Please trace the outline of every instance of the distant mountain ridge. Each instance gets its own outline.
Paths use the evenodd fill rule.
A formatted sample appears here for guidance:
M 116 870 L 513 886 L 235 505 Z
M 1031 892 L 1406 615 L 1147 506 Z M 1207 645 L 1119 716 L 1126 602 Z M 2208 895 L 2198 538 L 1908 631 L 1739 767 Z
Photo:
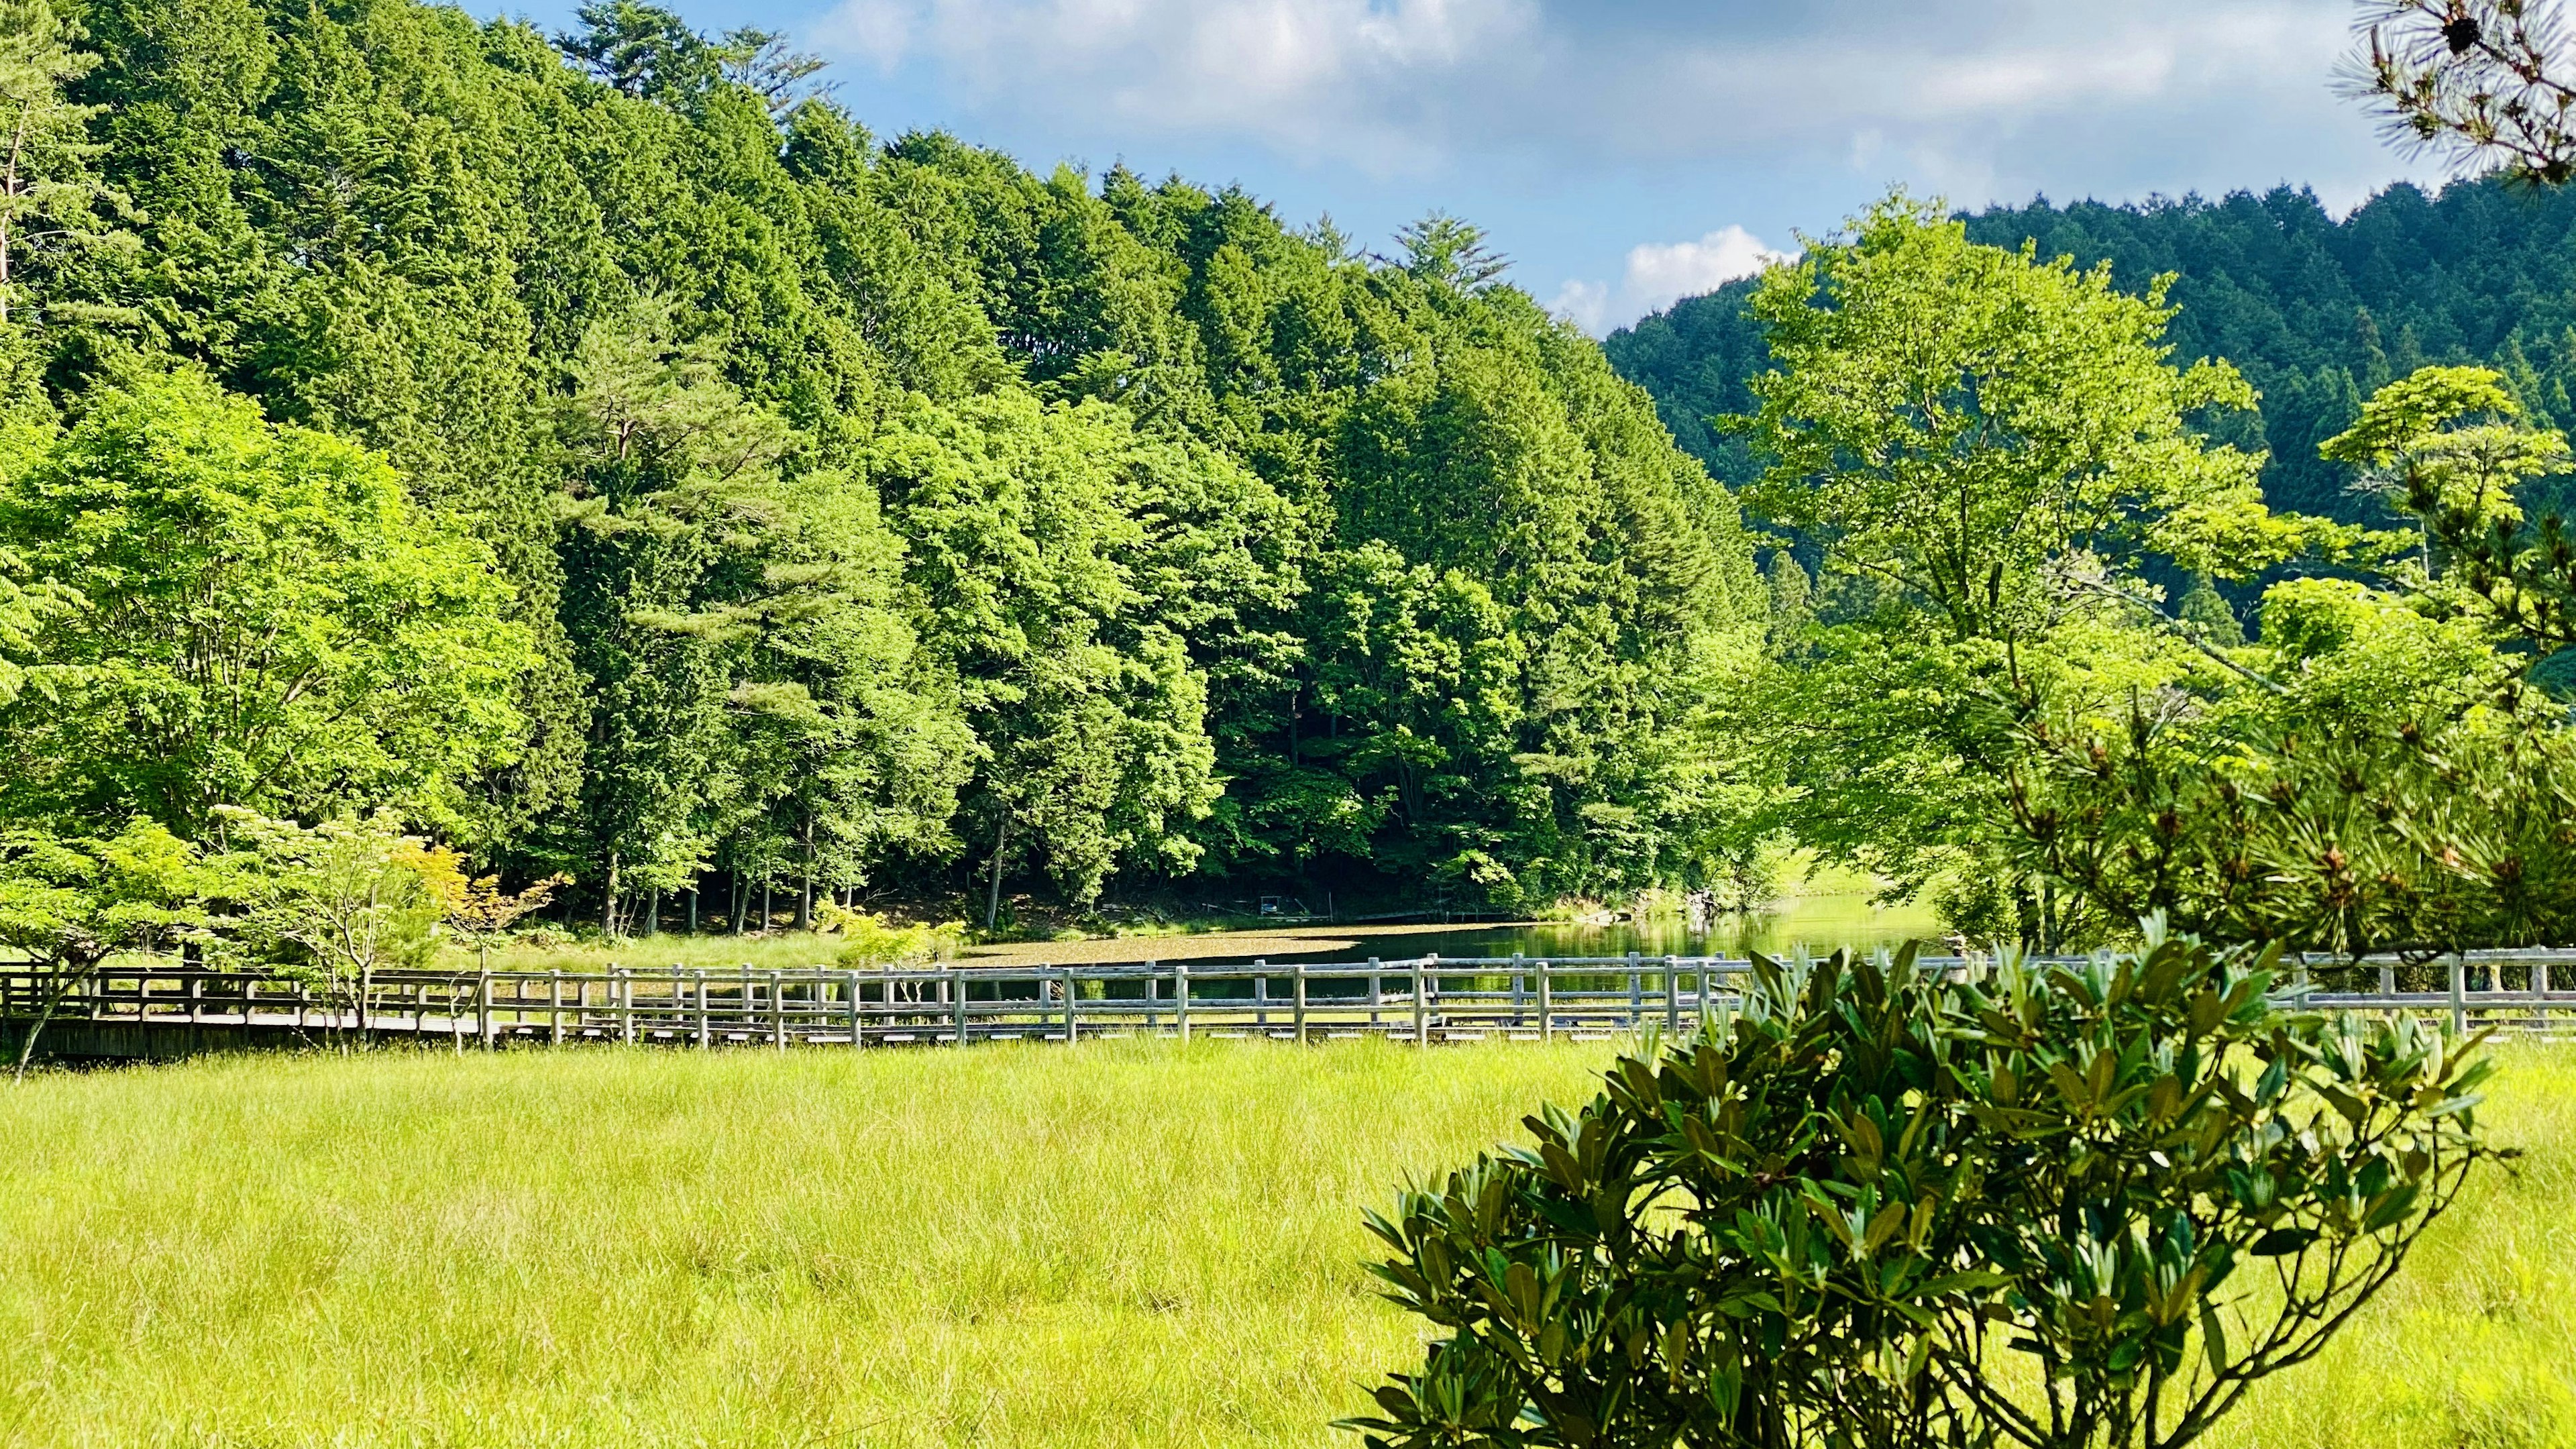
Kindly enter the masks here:
M 2140 291 L 2160 272 L 2178 275 L 2170 296 L 2182 309 L 2168 331 L 2177 363 L 2219 356 L 2236 364 L 2263 394 L 2260 419 L 2223 420 L 2214 430 L 2235 443 L 2271 449 L 2263 486 L 2274 505 L 2356 518 L 2367 505 L 2344 494 L 2344 472 L 2317 459 L 2316 442 L 2342 429 L 2371 389 L 2426 362 L 2477 362 L 2498 367 L 2534 417 L 2565 430 L 2576 425 L 2576 190 L 2532 191 L 2490 179 L 2456 182 L 2434 193 L 2401 182 L 2337 221 L 2307 188 L 2117 205 L 2088 202 L 1990 209 L 1964 217 L 1974 240 L 2008 247 L 2034 242 L 2041 257 L 2072 255 L 2081 266 L 2109 260 L 2121 288 Z M 1743 312 L 1750 279 L 1681 302 L 1609 337 L 1604 347 L 1618 373 L 1649 391 L 1672 434 L 1726 482 L 1743 482 L 1755 467 L 1738 443 L 1713 431 L 1707 418 L 1750 408 L 1748 382 L 1768 365 L 1758 325 Z

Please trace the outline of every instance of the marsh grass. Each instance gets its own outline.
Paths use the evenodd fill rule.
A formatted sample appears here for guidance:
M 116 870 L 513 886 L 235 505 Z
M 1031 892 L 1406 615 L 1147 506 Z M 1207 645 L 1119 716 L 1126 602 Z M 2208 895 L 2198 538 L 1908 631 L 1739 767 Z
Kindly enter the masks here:
M 1608 1053 L 1602 1046 L 1454 1048 L 1107 1042 L 951 1052 L 625 1052 L 238 1059 L 154 1070 L 48 1075 L 0 1098 L 0 1224 L 10 1254 L 0 1284 L 0 1444 L 34 1446 L 1355 1445 L 1323 1425 L 1358 1405 L 1364 1381 L 1413 1357 L 1420 1328 L 1368 1294 L 1358 1216 L 1410 1172 L 1451 1164 L 1503 1137 L 1537 1099 L 1576 1100 Z M 2271 1449 L 2391 1449 L 2576 1443 L 2576 1057 L 2511 1051 L 2493 1114 L 2499 1136 L 2531 1149 L 2516 1177 L 2491 1176 L 2326 1360 L 2272 1384 L 2218 1442 Z

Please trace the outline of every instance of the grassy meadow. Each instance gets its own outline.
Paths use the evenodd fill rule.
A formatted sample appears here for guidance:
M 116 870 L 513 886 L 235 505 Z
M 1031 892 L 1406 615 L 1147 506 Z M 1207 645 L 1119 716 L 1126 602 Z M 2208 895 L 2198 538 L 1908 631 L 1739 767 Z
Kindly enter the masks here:
M 1420 1330 L 1368 1293 L 1358 1212 L 1400 1180 L 1508 1135 L 1533 1101 L 1582 1095 L 1601 1046 L 1451 1048 L 1104 1042 L 1066 1049 L 704 1055 L 642 1051 L 232 1059 L 150 1070 L 46 1074 L 0 1097 L 0 1446 L 1356 1445 L 1325 1427 L 1381 1371 L 1411 1357 Z M 2576 1443 L 2576 1054 L 2512 1048 L 2491 1115 L 2499 1138 L 2529 1150 L 2515 1175 L 2493 1174 L 2324 1361 L 2275 1381 L 2216 1441 L 2268 1449 L 2452 1449 Z

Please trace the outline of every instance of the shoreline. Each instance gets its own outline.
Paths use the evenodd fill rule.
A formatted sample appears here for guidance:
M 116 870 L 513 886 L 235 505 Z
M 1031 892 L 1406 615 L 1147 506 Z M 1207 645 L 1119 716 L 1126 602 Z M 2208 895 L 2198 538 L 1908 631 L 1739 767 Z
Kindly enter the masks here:
M 1308 954 L 1356 949 L 1363 939 L 1454 933 L 1463 930 L 1516 929 L 1549 923 L 1532 921 L 1493 921 L 1469 923 L 1428 923 L 1359 927 L 1347 924 L 1324 924 L 1057 941 L 998 942 L 964 948 L 956 959 L 967 965 L 1094 965 Z

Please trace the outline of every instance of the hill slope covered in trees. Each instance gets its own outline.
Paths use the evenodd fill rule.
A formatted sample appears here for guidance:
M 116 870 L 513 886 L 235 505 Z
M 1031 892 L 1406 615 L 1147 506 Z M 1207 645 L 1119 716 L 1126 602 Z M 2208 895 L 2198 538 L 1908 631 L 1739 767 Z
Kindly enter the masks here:
M 2482 181 L 2455 183 L 2434 194 L 2400 183 L 2337 221 L 2304 189 L 2119 206 L 2091 202 L 1992 209 L 1966 217 L 1971 239 L 2000 247 L 2033 244 L 2042 258 L 2069 255 L 2081 266 L 2110 261 L 2117 287 L 2137 293 L 2163 272 L 2177 276 L 2168 299 L 2181 309 L 2166 333 L 2179 363 L 2212 356 L 2233 362 L 2262 393 L 2260 416 L 2225 421 L 2225 440 L 2270 450 L 2264 493 L 2274 506 L 2355 519 L 2374 516 L 2369 501 L 2347 495 L 2348 472 L 2318 459 L 2316 444 L 2347 427 L 2370 392 L 2428 362 L 2494 365 L 2535 420 L 2563 429 L 2576 425 L 2576 194 Z M 1731 483 L 1756 471 L 1739 443 L 1712 430 L 1709 417 L 1751 411 L 1747 381 L 1768 366 L 1758 326 L 1745 312 L 1750 280 L 1681 303 L 1612 336 L 1604 345 L 1621 375 L 1649 389 L 1674 436 Z
M 1706 875 L 1734 844 L 1727 783 L 1689 745 L 1732 661 L 1759 651 L 1765 602 L 1731 503 L 1590 343 L 1496 278 L 1473 229 L 1435 216 L 1376 258 L 1324 224 L 1297 230 L 1252 196 L 1128 174 L 1039 173 L 941 134 L 876 138 L 761 36 L 701 37 L 649 6 L 596 4 L 569 38 L 404 0 L 76 0 L 67 101 L 96 148 L 56 153 L 96 223 L 20 249 L 8 341 L 37 477 L 112 474 L 130 458 L 337 458 L 309 434 L 373 449 L 400 476 L 420 519 L 478 543 L 502 592 L 512 683 L 434 763 L 338 759 L 326 729 L 239 778 L 222 804 L 305 816 L 391 804 L 515 873 L 569 872 L 584 916 L 629 925 L 682 891 L 980 888 L 987 875 L 1069 899 L 1194 876 L 1338 883 L 1350 894 L 1519 900 Z M 213 817 L 167 805 L 172 710 L 238 721 L 238 703 L 191 655 L 120 695 L 81 675 L 11 707 L 82 719 L 93 748 L 75 770 L 58 739 L 9 792 L 16 817 L 99 830 L 136 813 L 198 835 Z

